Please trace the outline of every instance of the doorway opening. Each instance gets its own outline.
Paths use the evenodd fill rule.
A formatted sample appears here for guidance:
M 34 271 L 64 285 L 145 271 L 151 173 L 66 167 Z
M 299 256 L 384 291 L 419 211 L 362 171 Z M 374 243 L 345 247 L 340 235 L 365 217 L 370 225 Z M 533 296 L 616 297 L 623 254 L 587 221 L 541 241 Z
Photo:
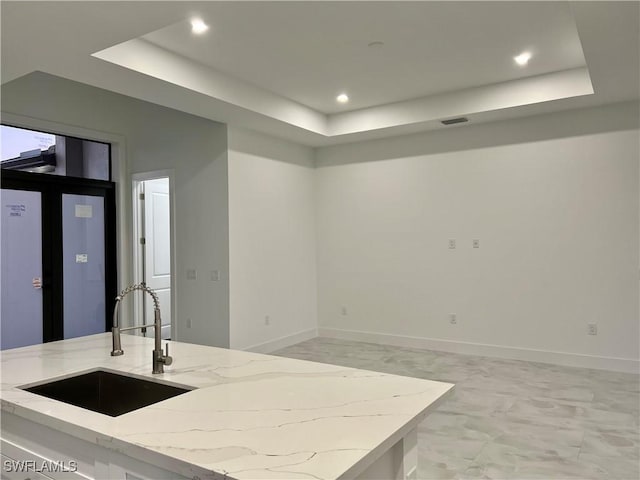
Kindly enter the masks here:
M 143 283 L 156 292 L 159 299 L 162 317 L 162 339 L 170 340 L 176 338 L 175 326 L 173 321 L 175 308 L 173 253 L 172 172 L 163 171 L 133 175 L 133 197 L 134 283 Z M 154 307 L 151 298 L 141 292 L 135 296 L 133 325 L 153 324 L 154 320 Z M 154 332 L 143 329 L 141 333 L 145 336 L 153 336 Z

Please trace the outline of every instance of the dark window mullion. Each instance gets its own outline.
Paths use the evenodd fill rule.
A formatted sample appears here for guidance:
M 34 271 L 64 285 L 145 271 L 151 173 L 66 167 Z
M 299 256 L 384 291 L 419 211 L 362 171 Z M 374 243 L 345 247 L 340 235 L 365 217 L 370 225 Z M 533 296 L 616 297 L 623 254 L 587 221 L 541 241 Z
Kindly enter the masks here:
M 104 192 L 105 212 L 105 227 L 104 231 L 105 235 L 105 279 L 105 306 L 106 310 L 105 319 L 105 331 L 110 331 L 112 326 L 112 313 L 115 303 L 115 298 L 117 294 L 117 237 L 116 233 L 117 229 L 116 214 L 115 188 Z
M 62 192 L 57 188 L 51 188 L 47 202 L 50 209 L 49 214 L 49 218 L 51 222 L 49 233 L 50 237 L 49 242 L 50 247 L 51 281 L 50 292 L 51 290 L 51 324 L 49 329 L 50 337 L 44 341 L 52 341 L 64 339 L 64 294 L 63 287 L 64 283 L 63 260 L 62 203 Z
M 55 281 L 54 277 L 53 258 L 56 256 L 52 246 L 52 216 L 51 211 L 54 206 L 52 202 L 52 194 L 51 189 L 41 189 L 42 215 L 42 280 L 43 310 L 42 314 L 43 320 L 43 342 L 47 342 L 51 341 L 55 338 L 54 331 L 54 312 L 52 306 L 55 293 L 54 288 Z

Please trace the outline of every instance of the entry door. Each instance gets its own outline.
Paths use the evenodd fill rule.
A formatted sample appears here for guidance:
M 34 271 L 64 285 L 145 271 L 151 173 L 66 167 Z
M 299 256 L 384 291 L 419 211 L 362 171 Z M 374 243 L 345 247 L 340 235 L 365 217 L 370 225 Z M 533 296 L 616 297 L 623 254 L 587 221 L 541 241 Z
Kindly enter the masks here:
M 3 170 L 0 202 L 1 228 L 0 248 L 2 268 L 0 334 L 2 350 L 109 331 L 116 290 L 115 208 L 115 185 L 111 182 Z
M 6 189 L 2 188 L 1 193 L 1 263 L 2 274 L 0 330 L 1 350 L 14 348 L 43 342 L 43 295 L 41 287 L 42 267 L 42 213 L 40 192 Z
M 106 302 L 105 293 L 106 280 L 105 273 L 105 200 L 102 196 L 62 194 L 63 253 L 63 325 L 64 339 L 105 332 L 105 313 Z
M 144 234 L 145 241 L 143 245 L 144 251 L 144 279 L 147 285 L 156 292 L 159 298 L 162 316 L 162 338 L 167 339 L 171 337 L 171 262 L 170 235 L 170 203 L 169 182 L 168 178 L 143 181 Z M 153 302 L 147 294 L 145 302 L 145 323 L 153 323 L 154 319 Z M 146 336 L 152 336 L 154 331 L 147 331 Z

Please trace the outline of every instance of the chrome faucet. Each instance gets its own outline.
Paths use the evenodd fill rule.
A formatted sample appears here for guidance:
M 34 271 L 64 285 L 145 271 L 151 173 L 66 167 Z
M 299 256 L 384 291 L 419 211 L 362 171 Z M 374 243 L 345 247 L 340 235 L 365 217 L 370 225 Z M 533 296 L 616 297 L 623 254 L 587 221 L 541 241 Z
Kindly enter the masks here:
M 166 347 L 166 353 L 162 350 L 161 341 L 161 317 L 158 298 L 156 293 L 143 283 L 131 285 L 123 290 L 116 298 L 113 315 L 112 339 L 113 345 L 111 356 L 119 356 L 124 354 L 121 344 L 120 332 L 131 330 L 153 327 L 155 335 L 155 347 L 152 353 L 152 374 L 164 373 L 164 365 L 171 365 L 172 358 L 169 354 L 169 347 L 167 342 Z M 122 328 L 119 325 L 119 306 L 124 297 L 135 290 L 140 290 L 147 293 L 152 297 L 154 305 L 154 323 L 145 325 Z

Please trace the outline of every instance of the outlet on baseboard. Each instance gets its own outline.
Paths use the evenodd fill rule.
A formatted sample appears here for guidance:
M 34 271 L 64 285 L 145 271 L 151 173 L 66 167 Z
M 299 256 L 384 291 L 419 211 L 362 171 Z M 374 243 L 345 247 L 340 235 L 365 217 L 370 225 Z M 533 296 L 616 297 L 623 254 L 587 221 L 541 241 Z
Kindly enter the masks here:
M 189 317 L 186 321 L 186 328 L 192 328 L 192 321 Z
M 342 306 L 341 309 L 341 314 L 342 316 L 346 316 L 348 315 L 348 311 L 346 306 Z
M 598 333 L 597 324 L 593 323 L 589 323 L 591 324 L 588 324 L 588 328 L 587 331 L 588 335 L 597 335 Z
M 450 324 L 454 324 L 453 325 L 457 324 L 457 315 L 454 313 L 450 313 L 449 316 L 449 320 Z
M 268 315 L 266 315 L 264 319 L 264 322 L 266 326 L 269 326 L 271 322 L 270 316 Z

